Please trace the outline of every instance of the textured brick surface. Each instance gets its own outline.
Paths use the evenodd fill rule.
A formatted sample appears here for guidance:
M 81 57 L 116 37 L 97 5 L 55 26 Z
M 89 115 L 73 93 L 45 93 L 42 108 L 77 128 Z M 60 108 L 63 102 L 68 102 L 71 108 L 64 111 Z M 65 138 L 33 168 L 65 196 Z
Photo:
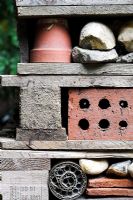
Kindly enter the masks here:
M 68 129 L 68 133 L 69 139 L 74 140 L 133 140 L 133 89 L 98 89 L 90 88 L 88 89 L 73 89 L 69 90 L 69 98 Z
M 122 188 L 133 188 L 133 180 L 129 179 L 115 179 L 103 177 L 102 178 L 98 178 L 90 179 L 88 181 L 88 187 L 99 188 L 115 188 L 113 187 Z
M 129 197 L 133 197 L 133 189 L 119 188 L 88 188 L 86 192 L 88 194 L 86 195 L 93 196 L 98 196 L 96 197 L 101 196 L 118 196 L 125 197 L 123 196 Z

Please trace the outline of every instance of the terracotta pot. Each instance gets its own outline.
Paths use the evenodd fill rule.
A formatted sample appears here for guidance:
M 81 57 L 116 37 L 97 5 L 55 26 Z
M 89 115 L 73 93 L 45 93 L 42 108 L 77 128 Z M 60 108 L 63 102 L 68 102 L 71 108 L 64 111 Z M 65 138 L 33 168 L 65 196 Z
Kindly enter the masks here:
M 31 50 L 30 61 L 33 62 L 61 62 L 70 63 L 71 61 L 71 48 L 72 50 L 71 39 L 68 30 L 68 28 L 66 20 L 62 19 L 42 19 L 38 21 L 37 26 L 37 32 L 34 44 L 34 48 Z

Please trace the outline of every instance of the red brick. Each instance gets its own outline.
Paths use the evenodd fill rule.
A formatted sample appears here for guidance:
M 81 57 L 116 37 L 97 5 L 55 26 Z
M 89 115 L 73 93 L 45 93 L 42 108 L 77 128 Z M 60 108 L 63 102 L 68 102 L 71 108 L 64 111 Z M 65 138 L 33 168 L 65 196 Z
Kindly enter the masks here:
M 70 140 L 133 140 L 133 89 L 98 89 L 91 88 L 87 89 L 71 89 L 69 92 L 69 97 L 68 130 L 68 136 Z M 109 100 L 111 106 L 106 109 L 102 109 L 98 106 L 101 99 L 105 99 Z M 79 126 L 79 120 L 84 119 L 88 120 L 89 124 L 89 128 L 86 130 L 81 129 Z M 83 109 L 80 108 L 79 103 L 81 99 L 86 99 L 89 101 L 90 105 L 88 109 L 87 108 Z M 109 121 L 110 125 L 108 128 L 100 128 L 99 123 L 102 119 L 105 119 Z M 128 103 L 128 107 L 124 108 L 122 108 L 119 104 L 120 101 L 127 101 Z M 126 124 L 128 124 L 126 128 L 120 128 L 119 123 L 124 120 L 128 123 Z
M 133 180 L 129 179 L 115 179 L 103 177 L 102 178 L 98 178 L 90 179 L 88 181 L 88 187 L 99 188 L 111 188 L 115 187 L 120 188 L 133 188 Z
M 87 195 L 92 196 L 114 196 L 129 197 L 133 197 L 133 189 L 117 188 L 88 188 L 86 192 Z

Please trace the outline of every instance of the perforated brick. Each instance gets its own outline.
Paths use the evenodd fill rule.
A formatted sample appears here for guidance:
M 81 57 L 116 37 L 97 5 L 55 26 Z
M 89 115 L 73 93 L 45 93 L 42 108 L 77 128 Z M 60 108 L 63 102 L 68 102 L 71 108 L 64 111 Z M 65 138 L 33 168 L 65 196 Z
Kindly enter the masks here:
M 68 127 L 68 134 L 69 140 L 133 140 L 133 89 L 98 89 L 91 88 L 87 89 L 73 89 L 69 90 L 69 94 Z

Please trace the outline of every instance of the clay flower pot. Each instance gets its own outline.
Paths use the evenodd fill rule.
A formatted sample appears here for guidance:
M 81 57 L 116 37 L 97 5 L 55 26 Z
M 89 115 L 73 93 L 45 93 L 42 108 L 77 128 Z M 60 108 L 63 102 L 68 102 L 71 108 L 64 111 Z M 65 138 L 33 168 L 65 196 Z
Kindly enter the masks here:
M 30 58 L 30 62 L 59 62 L 70 63 L 71 61 L 71 50 L 72 48 L 70 35 L 69 34 L 66 20 L 62 19 L 40 19 L 37 24 L 37 31 L 36 35 L 33 49 L 31 51 Z

